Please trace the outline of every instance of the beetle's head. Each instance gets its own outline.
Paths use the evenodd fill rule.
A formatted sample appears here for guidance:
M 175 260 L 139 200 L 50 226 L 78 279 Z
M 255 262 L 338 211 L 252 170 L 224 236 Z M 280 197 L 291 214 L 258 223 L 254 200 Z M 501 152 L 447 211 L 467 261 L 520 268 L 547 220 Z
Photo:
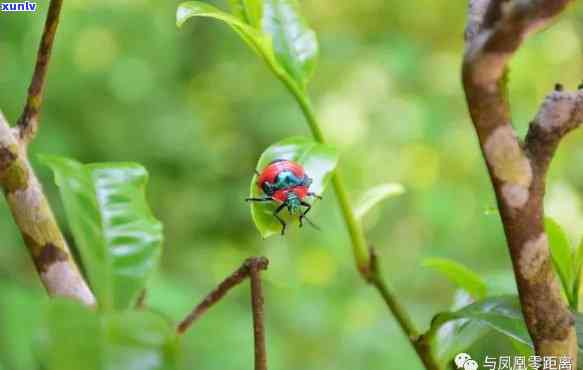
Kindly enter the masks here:
M 302 213 L 301 205 L 301 201 L 297 194 L 295 192 L 291 191 L 289 192 L 288 193 L 286 203 L 289 213 L 293 215 Z

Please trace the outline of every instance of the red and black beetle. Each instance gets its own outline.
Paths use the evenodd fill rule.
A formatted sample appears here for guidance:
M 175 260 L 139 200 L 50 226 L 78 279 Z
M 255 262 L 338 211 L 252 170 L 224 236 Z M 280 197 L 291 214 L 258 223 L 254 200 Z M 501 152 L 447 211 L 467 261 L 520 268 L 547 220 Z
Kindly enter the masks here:
M 285 235 L 286 225 L 284 220 L 277 214 L 286 207 L 291 215 L 299 215 L 299 221 L 300 227 L 302 227 L 304 218 L 310 222 L 306 215 L 311 210 L 311 205 L 305 201 L 306 197 L 322 198 L 309 190 L 312 180 L 305 172 L 304 168 L 298 163 L 289 160 L 281 159 L 277 159 L 273 161 L 260 172 L 256 171 L 258 176 L 257 185 L 264 194 L 264 196 L 259 198 L 246 198 L 246 201 L 265 202 L 275 202 L 280 205 L 275 209 L 273 216 L 281 223 L 282 227 L 281 234 Z

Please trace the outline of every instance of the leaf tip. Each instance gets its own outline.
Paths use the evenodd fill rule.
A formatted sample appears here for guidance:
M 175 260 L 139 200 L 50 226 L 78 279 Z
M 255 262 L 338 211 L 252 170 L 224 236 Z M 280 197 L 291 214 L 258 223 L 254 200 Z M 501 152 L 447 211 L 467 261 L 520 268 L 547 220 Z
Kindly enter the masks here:
M 176 15 L 176 27 L 181 28 L 184 23 L 192 16 L 193 16 L 193 2 L 184 2 L 180 4 L 179 4 L 177 8 Z

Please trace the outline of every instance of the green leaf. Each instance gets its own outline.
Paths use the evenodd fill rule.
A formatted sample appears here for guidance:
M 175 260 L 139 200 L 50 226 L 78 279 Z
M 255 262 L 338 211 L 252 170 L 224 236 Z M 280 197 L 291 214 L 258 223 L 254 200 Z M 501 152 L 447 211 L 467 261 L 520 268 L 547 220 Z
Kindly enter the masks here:
M 291 77 L 302 87 L 308 82 L 316 66 L 318 55 L 318 44 L 315 32 L 309 27 L 305 19 L 302 17 L 297 0 L 264 0 L 263 4 L 262 25 L 264 33 L 271 36 L 273 43 L 273 48 L 276 58 Z
M 73 301 L 57 299 L 51 303 L 47 317 L 47 336 L 42 353 L 46 356 L 50 370 L 76 370 L 80 369 L 99 370 L 176 370 L 178 361 L 178 339 L 172 326 L 160 316 L 151 312 L 137 311 L 109 312 L 102 315 Z
M 260 29 L 262 10 L 262 4 L 261 0 L 229 0 L 230 7 L 233 14 L 235 15 L 245 23 L 251 25 L 253 28 Z
M 357 202 L 357 205 L 354 210 L 355 215 L 358 219 L 362 219 L 371 209 L 385 199 L 393 196 L 402 195 L 405 191 L 404 187 L 400 184 L 396 183 L 385 183 L 371 188 L 365 192 Z
M 572 296 L 572 301 L 571 308 L 578 312 L 579 307 L 579 301 L 580 289 L 581 277 L 583 265 L 583 237 L 578 246 L 577 250 L 575 254 L 574 263 L 574 278 Z
M 336 149 L 329 145 L 320 144 L 310 139 L 302 137 L 291 137 L 283 140 L 272 145 L 265 150 L 259 159 L 256 168 L 260 171 L 275 159 L 282 159 L 291 160 L 302 164 L 307 174 L 313 181 L 309 190 L 321 196 L 328 183 L 337 164 L 338 156 Z M 279 234 L 281 230 L 281 224 L 274 218 L 273 213 L 276 208 L 274 204 L 254 202 L 251 205 L 251 214 L 257 228 L 264 238 L 275 234 Z M 263 194 L 257 185 L 257 177 L 255 174 L 252 179 L 250 186 L 250 197 L 261 197 Z M 293 219 L 283 210 L 280 214 L 287 222 Z
M 142 166 L 132 163 L 108 163 L 84 165 L 73 160 L 53 156 L 41 159 L 54 170 L 56 182 L 60 190 L 70 226 L 101 308 L 108 309 L 123 309 L 129 307 L 144 288 L 148 279 L 159 263 L 162 239 L 162 225 L 153 216 L 146 201 L 145 190 L 148 177 L 147 172 Z
M 429 345 L 435 357 L 442 368 L 446 368 L 446 366 L 458 353 L 466 351 L 471 345 L 491 331 L 489 327 L 482 323 L 462 319 L 448 322 L 434 329 L 435 331 L 429 336 L 430 340 Z M 472 299 L 468 293 L 463 290 L 458 290 L 455 296 L 454 309 L 463 307 L 471 303 Z
M 212 18 L 223 22 L 232 28 L 251 49 L 255 51 L 268 65 L 272 69 L 276 75 L 286 74 L 277 61 L 274 54 L 271 39 L 265 35 L 258 29 L 252 27 L 236 17 L 220 10 L 206 3 L 197 1 L 188 1 L 180 4 L 177 8 L 176 19 L 177 26 L 180 27 L 189 19 L 193 17 L 203 17 Z
M 74 301 L 58 298 L 51 301 L 45 318 L 46 326 L 44 338 L 41 349 L 41 354 L 45 357 L 43 362 L 48 364 L 48 370 L 101 370 L 105 359 L 103 336 L 101 332 L 99 319 L 95 312 Z
M 162 316 L 149 311 L 126 311 L 109 313 L 102 318 L 104 334 L 104 339 L 106 343 L 107 370 L 175 370 L 178 366 L 178 338 L 174 329 Z
M 492 329 L 514 341 L 521 343 L 533 348 L 532 342 L 527 330 L 520 307 L 519 301 L 517 296 L 499 296 L 497 297 L 491 297 L 467 306 L 459 310 L 452 312 L 447 312 L 436 315 L 432 322 L 432 326 L 429 333 L 434 333 L 442 326 L 448 323 L 460 320 L 468 320 L 485 324 Z M 580 338 L 583 334 L 583 315 L 575 312 L 575 324 L 577 335 Z M 578 355 L 579 361 L 583 360 L 583 343 L 578 342 Z
M 486 284 L 480 276 L 468 268 L 452 260 L 441 258 L 428 258 L 423 261 L 422 266 L 430 268 L 443 274 L 455 284 L 469 293 L 473 297 L 476 299 L 483 299 L 486 295 Z
M 556 221 L 549 217 L 545 217 L 545 229 L 549 239 L 549 245 L 554 266 L 559 276 L 561 282 L 570 304 L 573 304 L 572 290 L 573 292 L 574 273 L 573 268 L 574 260 L 572 250 L 569 241 L 565 232 L 561 226 Z
M 45 302 L 44 297 L 36 291 L 31 291 L 30 287 L 21 287 L 3 282 L 0 286 L 0 295 L 2 302 L 0 305 L 0 326 L 2 334 L 0 336 L 0 364 L 4 365 L 7 369 L 16 370 L 27 370 L 39 368 L 33 347 L 34 334 L 36 333 L 40 320 L 41 309 Z
M 499 296 L 497 297 L 491 297 L 472 304 L 453 312 L 447 312 L 438 314 L 432 321 L 432 326 L 437 328 L 446 323 L 456 320 L 464 319 L 482 323 L 494 330 L 506 336 L 518 341 L 533 346 L 522 316 L 517 296 Z

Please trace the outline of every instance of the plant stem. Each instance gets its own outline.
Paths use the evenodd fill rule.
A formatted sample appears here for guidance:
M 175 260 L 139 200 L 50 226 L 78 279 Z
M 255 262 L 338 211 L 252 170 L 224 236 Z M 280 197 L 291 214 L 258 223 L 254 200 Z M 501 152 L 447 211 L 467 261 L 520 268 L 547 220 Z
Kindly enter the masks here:
M 356 218 L 350 204 L 348 195 L 338 170 L 338 168 L 332 179 L 332 183 L 349 233 L 352 243 L 353 252 L 357 267 L 360 273 L 368 280 L 369 259 L 367 242 L 360 223 Z M 279 76 L 295 97 L 305 117 L 313 136 L 317 142 L 324 144 L 325 140 L 310 101 L 306 94 L 297 87 L 297 85 L 286 76 Z
M 405 309 L 396 298 L 395 294 L 388 284 L 384 280 L 378 265 L 378 257 L 374 249 L 370 248 L 370 276 L 369 283 L 375 287 L 390 310 L 398 322 L 402 330 L 407 336 L 422 363 L 427 370 L 441 370 L 437 361 L 433 356 L 430 346 L 430 337 L 421 335 L 414 326 L 413 322 Z M 430 331 L 428 334 L 433 335 L 434 333 Z
M 357 219 L 350 204 L 347 192 L 341 177 L 337 168 L 332 182 L 352 243 L 352 248 L 357 268 L 364 279 L 376 289 L 397 321 L 401 329 L 408 338 L 424 366 L 428 370 L 440 370 L 427 342 L 423 340 L 406 311 L 388 285 L 383 279 L 378 266 L 378 258 L 373 249 L 369 249 L 361 224 Z M 298 87 L 288 76 L 276 73 L 296 99 L 305 117 L 314 138 L 318 143 L 326 144 L 325 139 L 315 114 L 310 100 L 306 92 Z

